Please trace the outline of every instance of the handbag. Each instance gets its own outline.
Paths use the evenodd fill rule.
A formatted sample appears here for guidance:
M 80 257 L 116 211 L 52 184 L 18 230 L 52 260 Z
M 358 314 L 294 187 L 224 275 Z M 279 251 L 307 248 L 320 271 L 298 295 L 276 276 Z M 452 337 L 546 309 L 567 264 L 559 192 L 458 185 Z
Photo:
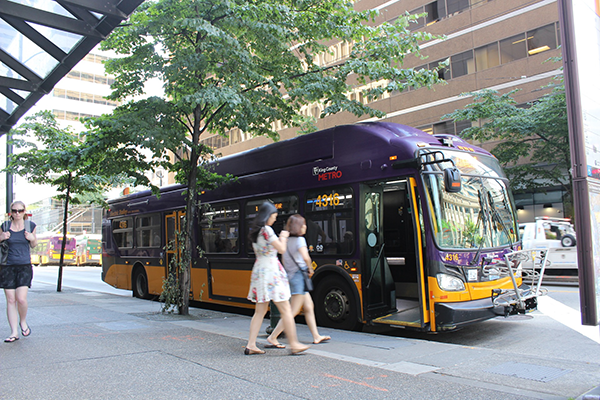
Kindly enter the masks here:
M 308 273 L 308 268 L 301 268 L 295 260 L 293 256 L 289 255 L 292 260 L 298 267 L 303 276 L 304 280 L 305 291 L 309 292 L 313 291 L 314 287 L 313 283 Z
M 6 265 L 7 261 L 9 248 L 8 244 L 7 240 L 0 242 L 0 265 Z M 7 221 L 2 224 L 2 231 L 4 232 L 8 229 L 9 225 L 8 226 L 8 221 Z
M 308 268 L 304 269 L 300 268 L 300 270 L 303 276 L 305 285 L 305 290 L 309 292 L 313 291 L 314 288 L 313 283 L 308 273 Z

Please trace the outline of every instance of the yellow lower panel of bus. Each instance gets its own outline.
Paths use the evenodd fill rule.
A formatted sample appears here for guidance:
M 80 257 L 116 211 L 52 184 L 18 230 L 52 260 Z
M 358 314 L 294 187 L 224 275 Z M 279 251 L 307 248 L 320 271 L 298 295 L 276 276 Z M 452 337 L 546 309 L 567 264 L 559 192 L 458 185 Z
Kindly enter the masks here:
M 212 281 L 211 285 L 212 287 L 212 295 L 240 298 L 246 298 L 248 294 L 250 283 L 251 271 L 225 270 L 211 269 Z
M 428 277 L 429 289 L 429 298 L 435 302 L 454 302 L 467 301 L 472 300 L 471 295 L 468 289 L 461 291 L 445 291 L 439 288 L 437 279 L 434 277 Z M 432 311 L 434 306 L 431 306 Z
M 163 287 L 163 283 L 165 276 L 165 266 L 145 266 L 146 274 L 148 281 L 148 291 L 150 294 L 159 295 L 162 293 Z
M 456 302 L 482 299 L 491 297 L 493 289 L 512 289 L 513 287 L 511 279 L 507 277 L 497 280 L 485 282 L 474 282 L 466 283 L 466 289 L 462 291 L 445 291 L 439 288 L 437 280 L 435 277 L 429 277 L 430 298 L 437 302 Z M 520 284 L 520 279 L 516 281 Z
M 104 282 L 114 287 L 120 288 L 123 289 L 130 289 L 130 287 L 122 287 L 118 286 L 119 281 L 118 277 L 120 273 L 120 269 L 121 269 L 129 266 L 113 264 L 109 268 L 104 277 Z
M 471 295 L 471 299 L 474 300 L 491 297 L 492 289 L 514 289 L 512 282 L 512 280 L 508 277 L 496 280 L 485 282 L 477 282 L 467 283 L 467 287 Z M 520 277 L 517 281 L 518 284 L 522 283 Z
M 70 260 L 74 259 L 74 256 L 70 254 L 65 254 L 64 256 L 64 260 Z M 60 260 L 60 254 L 52 254 L 52 259 L 59 260 Z

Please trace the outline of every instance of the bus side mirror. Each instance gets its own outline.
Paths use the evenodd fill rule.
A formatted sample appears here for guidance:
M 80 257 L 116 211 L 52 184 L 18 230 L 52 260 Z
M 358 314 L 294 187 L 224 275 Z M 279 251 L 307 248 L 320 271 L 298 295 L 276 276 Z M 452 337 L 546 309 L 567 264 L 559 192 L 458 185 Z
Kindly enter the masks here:
M 450 167 L 445 169 L 444 170 L 444 178 L 445 188 L 446 192 L 453 193 L 457 193 L 461 191 L 461 174 L 459 169 L 455 167 Z

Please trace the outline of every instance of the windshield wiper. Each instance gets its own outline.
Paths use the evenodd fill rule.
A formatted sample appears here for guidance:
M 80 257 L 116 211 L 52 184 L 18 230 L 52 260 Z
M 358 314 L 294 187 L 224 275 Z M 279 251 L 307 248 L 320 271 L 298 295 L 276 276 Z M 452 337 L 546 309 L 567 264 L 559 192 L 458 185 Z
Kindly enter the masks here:
M 506 227 L 499 213 L 496 208 L 492 193 L 488 191 L 488 201 L 489 203 L 493 221 L 495 220 L 502 228 L 502 230 L 506 235 L 512 249 L 513 244 L 510 233 Z M 504 189 L 502 188 L 505 199 L 505 204 L 508 204 Z
M 484 238 L 487 231 L 487 223 L 483 220 L 488 218 L 483 214 L 487 214 L 486 206 L 486 202 L 485 197 L 482 191 L 478 189 L 478 196 L 480 207 L 480 211 L 477 222 L 475 231 L 477 231 L 480 222 L 484 223 L 483 224 L 483 232 Z M 469 264 L 471 266 L 475 265 L 478 259 L 482 249 L 484 241 L 483 236 L 480 241 L 479 246 L 476 253 L 474 257 Z M 486 188 L 482 185 L 483 192 Z

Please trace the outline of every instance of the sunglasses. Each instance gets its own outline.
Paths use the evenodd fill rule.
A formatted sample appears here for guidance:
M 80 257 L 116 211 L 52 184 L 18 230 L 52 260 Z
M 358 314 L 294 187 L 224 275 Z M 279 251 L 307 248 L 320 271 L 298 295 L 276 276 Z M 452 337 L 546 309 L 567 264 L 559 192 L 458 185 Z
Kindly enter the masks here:
M 11 212 L 14 213 L 21 213 L 25 212 L 25 209 L 11 209 Z

